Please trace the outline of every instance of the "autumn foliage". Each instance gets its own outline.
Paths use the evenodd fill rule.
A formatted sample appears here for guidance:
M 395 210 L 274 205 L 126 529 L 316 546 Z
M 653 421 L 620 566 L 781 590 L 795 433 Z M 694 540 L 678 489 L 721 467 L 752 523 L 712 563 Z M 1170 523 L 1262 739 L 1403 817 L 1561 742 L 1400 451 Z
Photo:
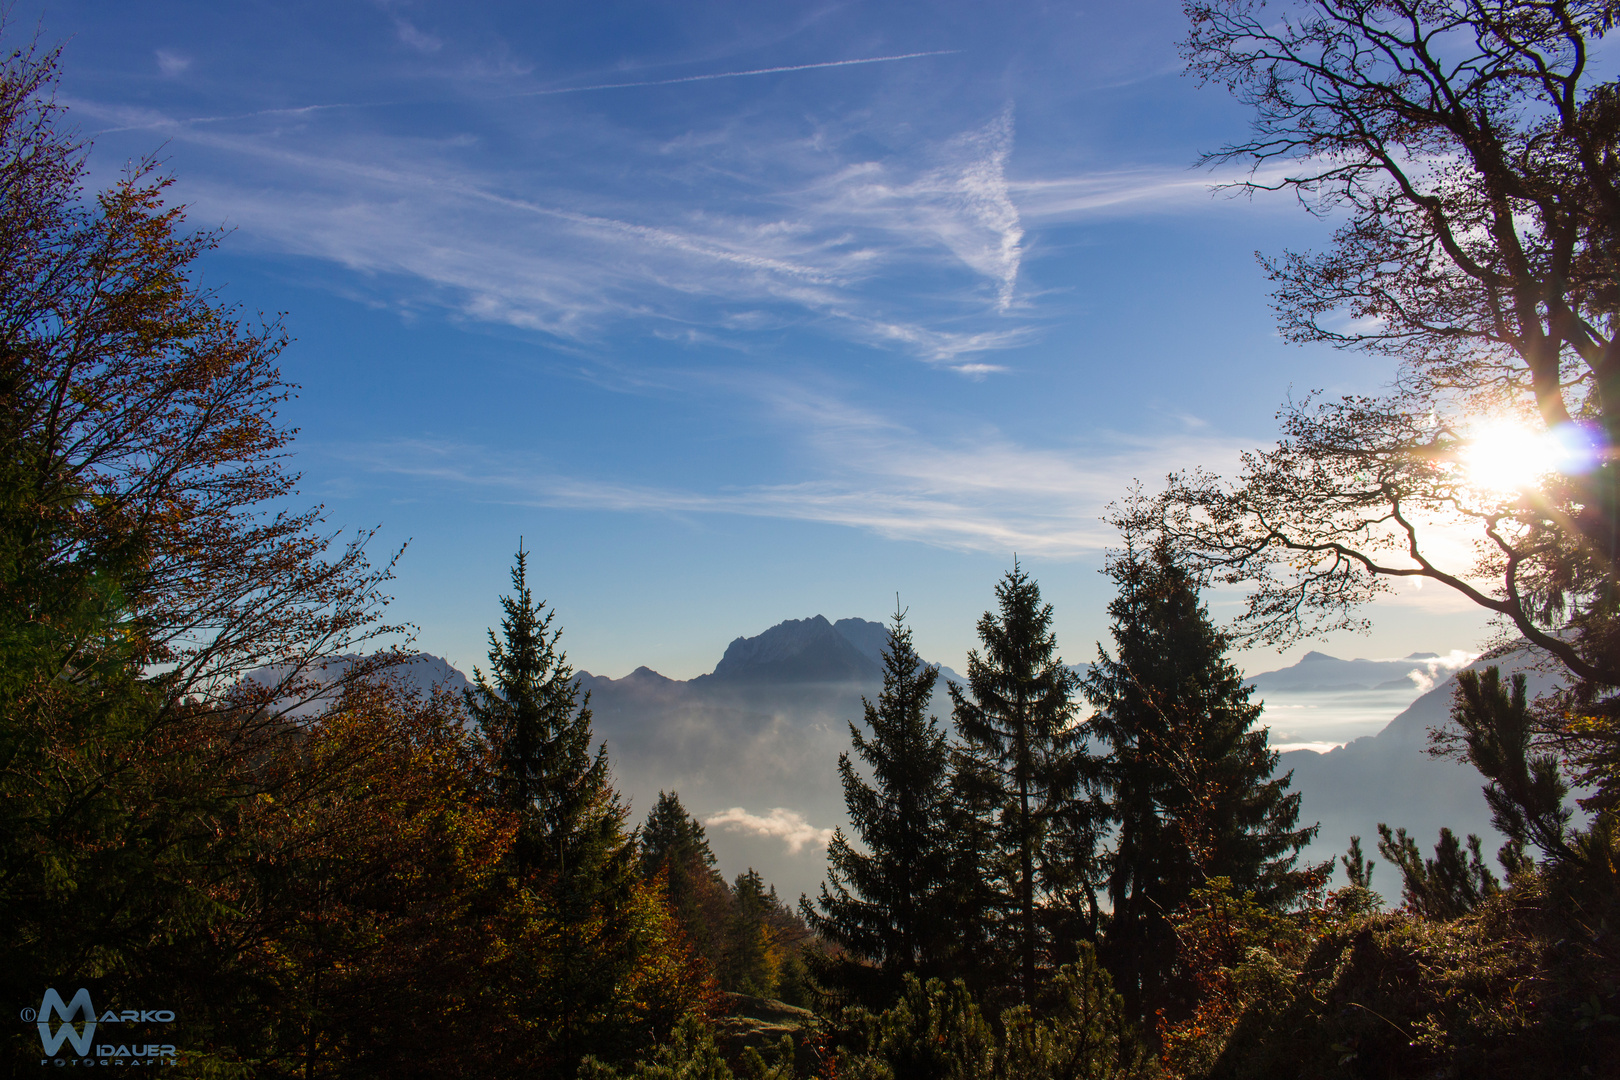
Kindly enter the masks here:
M 190 1075 L 570 1075 L 586 1052 L 614 1059 L 635 1053 L 713 1003 L 715 983 L 667 903 L 663 878 L 635 875 L 622 812 L 598 816 L 625 869 L 612 890 L 591 895 L 513 860 L 526 814 L 502 795 L 506 745 L 475 732 L 462 699 L 407 691 L 388 677 L 398 651 L 354 652 L 395 629 L 380 621 L 388 569 L 368 563 L 365 534 L 345 538 L 323 526 L 320 508 L 288 510 L 298 479 L 284 467 L 291 435 L 276 413 L 292 392 L 275 363 L 286 339 L 277 325 L 250 326 L 195 282 L 197 262 L 218 237 L 184 232 L 183 210 L 166 201 L 171 182 L 148 161 L 101 193 L 84 191 L 85 151 L 66 134 L 53 94 L 57 54 L 35 47 L 0 61 L 0 724 L 0 978 L 7 1001 L 37 1002 L 46 986 L 88 987 L 99 1002 L 160 1003 L 177 1017 L 167 1032 Z M 3 1071 L 37 1067 L 38 1040 L 30 1026 L 7 1035 Z M 599 783 L 594 800 L 615 807 L 617 797 Z
M 1246 620 L 1252 638 L 1283 640 L 1344 621 L 1392 575 L 1387 508 L 1453 498 L 1459 433 L 1412 410 L 1459 389 L 1562 424 L 1574 409 L 1606 432 L 1620 432 L 1620 339 L 1614 316 L 1614 85 L 1526 126 L 1510 108 L 1529 82 L 1573 87 L 1579 76 L 1503 68 L 1469 92 L 1509 123 L 1506 140 L 1475 136 L 1476 109 L 1413 105 L 1414 74 L 1338 96 L 1354 48 L 1419 49 L 1387 28 L 1436 18 L 1474 33 L 1491 62 L 1564 54 L 1612 29 L 1613 11 L 1599 4 L 1370 5 L 1321 0 L 1305 23 L 1272 22 L 1247 0 L 1192 2 L 1194 71 L 1231 86 L 1261 110 L 1256 140 L 1224 153 L 1261 162 L 1304 155 L 1323 173 L 1288 185 L 1349 200 L 1356 221 L 1326 258 L 1291 257 L 1271 267 L 1294 337 L 1334 341 L 1321 319 L 1347 306 L 1385 329 L 1339 343 L 1409 353 L 1400 394 L 1287 414 L 1291 435 L 1235 488 L 1189 473 L 1158 500 L 1135 495 L 1117 516 L 1127 547 L 1112 560 L 1114 645 L 1081 678 L 1059 658 L 1051 608 L 1016 561 L 982 620 L 965 687 L 948 686 L 955 737 L 928 712 L 937 681 L 897 612 L 880 694 L 840 767 L 853 831 L 832 841 L 828 888 L 796 914 L 753 869 L 726 881 L 698 823 L 669 791 L 637 830 L 522 550 L 470 693 L 420 692 L 397 677 L 408 637 L 382 620 L 392 559 L 371 564 L 366 533 L 343 535 L 295 500 L 279 323 L 251 324 L 196 282 L 215 233 L 189 233 L 162 169 L 143 161 L 103 192 L 85 190 L 86 159 L 53 99 L 57 53 L 31 46 L 0 59 L 0 983 L 7 1002 L 37 1002 L 44 987 L 87 987 L 98 1001 L 171 1009 L 185 1076 L 272 1077 L 1019 1078 L 1613 1074 L 1620 1057 L 1620 858 L 1615 461 L 1541 500 L 1479 509 L 1497 544 L 1480 563 L 1503 587 L 1480 601 L 1566 666 L 1575 688 L 1534 704 L 1493 669 L 1462 679 L 1445 751 L 1476 766 L 1504 845 L 1498 881 L 1479 844 L 1444 832 L 1431 860 L 1403 830 L 1381 826 L 1380 852 L 1403 875 L 1402 908 L 1383 912 L 1357 837 L 1344 861 L 1352 886 L 1327 892 L 1329 864 L 1299 864 L 1311 837 L 1246 686 L 1199 594 L 1211 578 L 1258 582 Z M 1453 153 L 1480 175 L 1440 175 L 1433 205 L 1399 187 L 1408 156 L 1367 150 L 1386 136 L 1408 150 Z M 9 1028 L 0 1073 L 37 1075 L 39 1043 L 28 1025 Z M 1498 264 L 1524 222 L 1551 247 L 1517 268 Z M 1544 294 L 1486 335 L 1480 313 L 1538 287 Z M 1431 233 L 1474 237 L 1479 261 L 1431 252 Z M 1564 775 L 1595 790 L 1578 827 Z

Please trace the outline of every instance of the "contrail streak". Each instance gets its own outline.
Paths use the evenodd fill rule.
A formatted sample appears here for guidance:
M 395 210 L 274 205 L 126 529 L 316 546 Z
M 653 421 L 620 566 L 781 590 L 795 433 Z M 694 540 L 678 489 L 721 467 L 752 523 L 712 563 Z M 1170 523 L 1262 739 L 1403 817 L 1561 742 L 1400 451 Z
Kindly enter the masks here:
M 237 114 L 180 118 L 162 118 L 154 120 L 100 129 L 90 134 L 97 135 L 137 130 L 146 130 L 170 128 L 185 126 L 229 122 L 271 116 L 281 116 L 307 114 L 328 110 L 389 107 L 409 104 L 413 102 L 397 101 L 391 102 L 313 104 L 304 106 L 272 108 Z
M 532 91 L 511 95 L 517 97 L 557 95 L 614 89 L 666 85 L 827 68 L 897 61 L 916 58 L 955 54 L 961 50 L 937 50 L 877 57 L 862 58 L 706 74 L 658 80 L 638 81 Z
M 812 63 L 697 75 L 665 79 L 626 82 L 520 92 L 499 97 L 510 98 L 562 95 L 616 89 L 667 85 L 877 63 L 955 54 L 962 51 L 951 49 Z M 103 129 L 93 134 L 235 121 L 269 116 L 306 114 L 334 109 L 377 108 L 426 103 L 407 101 L 320 104 L 266 109 L 240 114 L 157 120 Z

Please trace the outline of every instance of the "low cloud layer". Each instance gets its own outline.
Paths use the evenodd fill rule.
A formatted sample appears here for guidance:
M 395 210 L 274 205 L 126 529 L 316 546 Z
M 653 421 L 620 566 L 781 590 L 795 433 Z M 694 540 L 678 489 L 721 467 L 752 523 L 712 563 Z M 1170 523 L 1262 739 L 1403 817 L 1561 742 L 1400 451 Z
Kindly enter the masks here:
M 1424 662 L 1426 670 L 1414 670 L 1408 676 L 1420 692 L 1427 692 L 1459 670 L 1466 667 L 1479 658 L 1480 653 L 1454 649 L 1444 655 L 1431 658 Z
M 772 808 L 764 815 L 752 814 L 742 807 L 731 807 L 709 817 L 704 822 L 705 826 L 723 828 L 728 831 L 744 833 L 782 840 L 789 854 L 799 854 L 808 844 L 823 849 L 831 840 L 834 830 L 814 827 L 797 811 L 779 807 Z

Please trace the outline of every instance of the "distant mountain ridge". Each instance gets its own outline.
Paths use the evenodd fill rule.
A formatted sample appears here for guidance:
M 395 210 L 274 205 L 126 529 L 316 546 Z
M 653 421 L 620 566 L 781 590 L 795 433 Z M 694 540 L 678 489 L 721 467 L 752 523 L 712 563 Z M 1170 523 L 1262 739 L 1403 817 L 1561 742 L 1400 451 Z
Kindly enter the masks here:
M 1293 771 L 1293 788 L 1302 794 L 1301 822 L 1320 821 L 1321 831 L 1310 855 L 1316 859 L 1346 848 L 1350 835 L 1361 835 L 1366 849 L 1372 849 L 1378 822 L 1409 829 L 1427 851 L 1443 826 L 1460 835 L 1478 833 L 1491 851 L 1504 839 L 1493 830 L 1482 790 L 1485 781 L 1471 765 L 1426 754 L 1429 730 L 1449 726 L 1454 674 L 1418 698 L 1375 735 L 1357 739 L 1325 754 L 1301 749 L 1280 754 L 1278 773 Z M 1498 657 L 1476 659 L 1466 669 L 1478 671 L 1495 664 L 1506 674 L 1524 673 L 1531 699 L 1554 688 L 1560 679 L 1541 668 L 1531 654 L 1521 651 Z M 1392 896 L 1387 877 L 1374 886 Z M 1383 866 L 1383 875 L 1393 875 L 1393 867 Z
M 860 682 L 881 681 L 883 674 L 882 653 L 888 642 L 888 630 L 884 625 L 854 618 L 831 623 L 820 614 L 807 619 L 784 621 L 754 637 L 738 637 L 732 641 L 711 675 L 698 677 L 693 683 L 711 679 L 723 682 Z
M 815 890 L 825 871 L 821 849 L 786 852 L 765 811 L 786 807 L 816 829 L 847 824 L 836 759 L 849 749 L 849 724 L 862 720 L 862 698 L 873 699 L 880 690 L 888 627 L 859 617 L 832 621 L 817 615 L 784 621 L 756 635 L 734 638 L 712 672 L 689 680 L 670 679 L 643 665 L 618 680 L 579 671 L 580 686 L 589 693 L 597 737 L 607 742 L 618 784 L 639 817 L 662 790 L 674 790 L 700 819 L 742 806 L 761 823 L 754 831 L 714 825 L 710 839 L 728 874 L 753 865 L 788 895 Z M 1294 772 L 1293 789 L 1303 795 L 1301 822 L 1321 822 L 1322 830 L 1309 855 L 1317 860 L 1342 850 L 1353 832 L 1371 846 L 1378 820 L 1405 826 L 1428 845 L 1441 825 L 1491 836 L 1478 775 L 1469 767 L 1423 754 L 1427 728 L 1448 720 L 1451 676 L 1465 656 L 1416 653 L 1399 660 L 1343 660 L 1314 651 L 1289 667 L 1248 678 L 1259 694 L 1358 700 L 1364 693 L 1379 733 L 1324 754 L 1303 750 L 1282 752 L 1279 772 Z M 438 684 L 457 691 L 468 685 L 465 675 L 438 657 L 423 654 L 391 671 L 392 677 L 421 693 Z M 1392 719 L 1374 703 L 1390 701 L 1389 684 L 1417 691 L 1432 679 L 1431 688 Z M 950 705 L 940 685 L 931 709 L 949 729 Z M 946 667 L 942 679 L 962 680 Z M 1378 882 L 1388 890 L 1387 867 Z M 1089 665 L 1072 665 L 1082 675 Z
M 806 619 L 787 619 L 754 636 L 733 638 L 713 672 L 685 680 L 673 680 L 643 665 L 620 680 L 580 672 L 591 688 L 633 680 L 642 685 L 652 680 L 673 685 L 694 686 L 792 684 L 882 684 L 885 652 L 889 643 L 888 625 L 859 618 L 847 618 L 832 622 L 819 613 Z M 940 680 L 964 681 L 953 669 L 940 664 Z
M 381 669 L 380 674 L 386 680 L 421 697 L 425 697 L 441 686 L 456 696 L 472 686 L 464 673 L 444 659 L 428 653 L 416 653 Z M 336 695 L 336 685 L 360 657 L 352 654 L 340 654 L 302 672 L 301 677 L 319 685 L 320 689 L 290 711 L 299 716 L 320 712 L 328 707 Z M 257 669 L 246 676 L 247 680 L 262 687 L 276 687 L 293 672 L 291 668 L 279 665 Z
M 1247 679 L 1246 683 L 1262 693 L 1273 691 L 1294 693 L 1397 689 L 1413 688 L 1427 690 L 1473 660 L 1473 654 L 1456 652 L 1443 656 L 1433 653 L 1413 653 L 1399 660 L 1341 659 L 1312 650 L 1290 667 L 1258 674 Z

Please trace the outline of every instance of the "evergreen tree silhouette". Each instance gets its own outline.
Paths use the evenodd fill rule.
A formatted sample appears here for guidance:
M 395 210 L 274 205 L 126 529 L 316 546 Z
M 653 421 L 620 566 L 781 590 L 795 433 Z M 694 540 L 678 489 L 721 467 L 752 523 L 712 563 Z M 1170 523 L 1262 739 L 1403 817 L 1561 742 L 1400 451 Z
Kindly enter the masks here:
M 942 974 L 951 947 L 947 906 L 952 856 L 950 758 L 947 734 L 927 709 L 939 671 L 917 657 L 903 611 L 895 611 L 884 657 L 884 684 L 876 702 L 863 699 L 866 735 L 853 722 L 849 726 L 853 750 L 871 769 L 872 783 L 862 778 L 848 753 L 840 754 L 839 769 L 851 824 L 867 853 L 860 853 L 838 829 L 828 847 L 828 873 L 817 904 L 801 899 L 802 917 L 824 938 L 877 965 L 886 992 L 897 992 L 904 973 Z M 827 981 L 859 995 L 860 968 L 843 963 L 824 973 Z
M 1260 903 L 1277 910 L 1290 904 L 1326 866 L 1296 870 L 1297 854 L 1315 834 L 1316 826 L 1296 829 L 1300 796 L 1289 792 L 1291 774 L 1273 778 L 1278 754 L 1268 749 L 1266 729 L 1256 727 L 1261 711 L 1237 668 L 1225 657 L 1227 642 L 1199 600 L 1197 585 L 1164 551 L 1142 552 L 1128 536 L 1126 549 L 1110 558 L 1107 570 L 1120 589 L 1110 608 L 1115 655 L 1099 648 L 1098 660 L 1082 684 L 1095 711 L 1089 729 L 1108 751 L 1100 775 L 1114 829 L 1113 848 L 1105 857 L 1111 911 L 1103 951 L 1123 995 L 1140 1020 L 1160 1007 L 1182 1008 L 1191 989 L 1175 982 L 1176 937 L 1168 916 L 1211 877 L 1227 877 L 1238 892 L 1253 892 Z
M 592 732 L 588 693 L 580 700 L 578 685 L 565 654 L 558 650 L 561 628 L 553 629 L 555 614 L 534 598 L 526 578 L 527 553 L 519 547 L 512 572 L 513 594 L 500 598 L 503 614 L 500 637 L 490 630 L 489 675 L 475 666 L 473 685 L 465 694 L 467 707 L 493 751 L 496 767 L 494 785 L 498 802 L 518 816 L 519 828 L 512 858 L 521 879 L 534 874 L 560 881 L 579 880 L 606 869 L 605 863 L 628 865 L 631 849 L 624 831 L 625 813 L 613 788 L 605 742 L 591 753 Z
M 994 932 L 1018 963 L 1022 1001 L 1033 1004 L 1045 944 L 1038 914 L 1042 893 L 1050 892 L 1060 869 L 1055 844 L 1055 825 L 1076 810 L 1074 795 L 1082 780 L 1081 730 L 1073 724 L 1077 679 L 1058 656 L 1050 605 L 1042 603 L 1038 586 L 1017 562 L 996 587 L 999 614 L 984 613 L 977 628 L 985 653 L 969 653 L 966 689 L 949 683 L 955 723 L 962 740 L 964 794 L 988 810 L 994 848 L 988 872 L 1000 892 L 1000 924 Z

